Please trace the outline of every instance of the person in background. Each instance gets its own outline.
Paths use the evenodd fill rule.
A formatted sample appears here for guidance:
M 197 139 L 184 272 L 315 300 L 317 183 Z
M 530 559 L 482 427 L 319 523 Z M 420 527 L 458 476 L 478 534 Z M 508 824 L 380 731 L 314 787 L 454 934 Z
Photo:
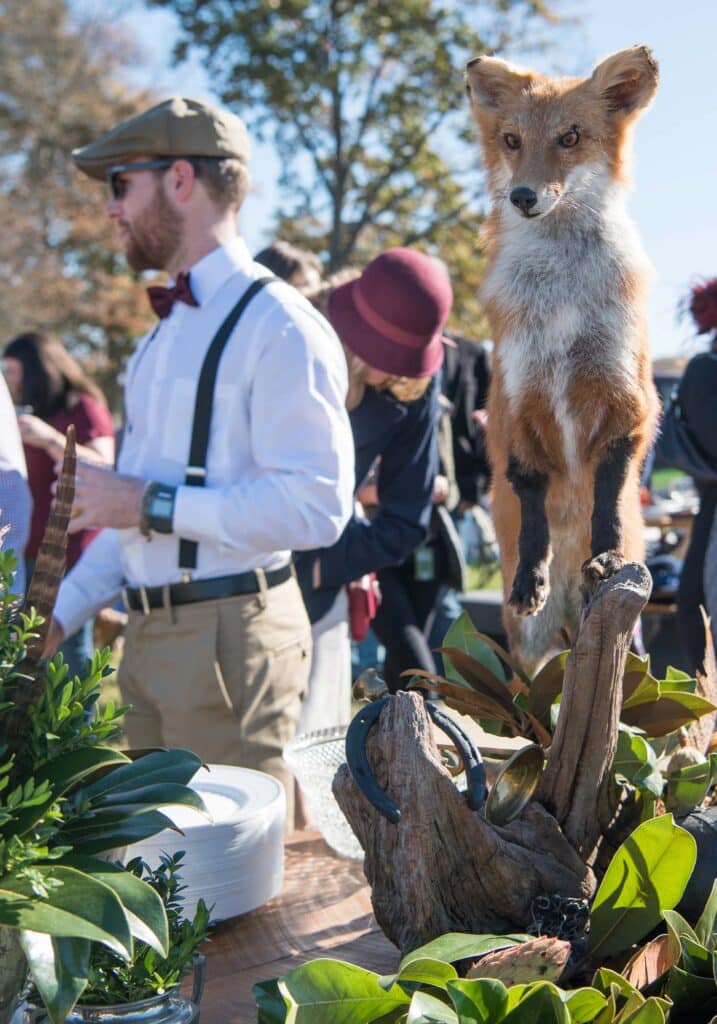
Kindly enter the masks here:
M 298 248 L 287 242 L 279 239 L 255 255 L 254 260 L 266 267 L 283 280 L 304 293 L 308 293 L 317 290 L 320 286 L 322 275 L 322 269 L 320 260 L 314 253 Z
M 124 723 L 132 747 L 187 746 L 206 761 L 237 765 L 269 772 L 285 785 L 288 825 L 293 824 L 293 780 L 281 752 L 294 733 L 309 670 L 311 630 L 291 562 L 291 549 L 332 545 L 339 537 L 351 512 L 354 467 L 350 427 L 345 408 L 347 373 L 341 347 L 329 325 L 301 295 L 253 261 L 237 229 L 237 214 L 249 189 L 249 142 L 244 122 L 230 111 L 188 98 L 174 97 L 123 123 L 72 155 L 81 172 L 110 186 L 106 211 L 121 231 L 127 260 L 132 270 L 162 269 L 172 277 L 170 287 L 153 286 L 148 294 L 158 322 L 138 344 L 128 366 L 125 390 L 126 419 L 117 473 L 80 463 L 77 472 L 73 528 L 104 527 L 60 587 L 48 647 L 76 624 L 123 593 L 129 613 L 118 683 L 130 708 Z
M 710 340 L 709 350 L 695 355 L 687 365 L 679 385 L 676 400 L 694 441 L 708 459 L 713 461 L 717 478 L 717 278 L 693 288 L 689 301 L 689 310 L 700 334 L 708 335 Z M 677 603 L 680 635 L 688 660 L 685 669 L 691 673 L 703 670 L 705 646 L 704 626 L 700 609 L 706 602 L 704 577 L 708 544 L 717 506 L 717 482 L 694 481 L 699 497 L 699 510 L 695 518 L 680 578 Z
M 404 562 L 423 541 L 429 528 L 438 463 L 436 439 L 440 390 L 440 370 L 443 360 L 443 329 L 452 304 L 452 289 L 447 275 L 439 263 L 427 255 L 409 248 L 395 248 L 378 255 L 359 275 L 349 272 L 350 279 L 329 281 L 313 301 L 323 306 L 344 347 L 349 370 L 348 408 L 352 426 L 356 460 L 355 484 L 357 491 L 375 464 L 378 511 L 370 520 L 355 513 L 335 545 L 295 555 L 297 573 L 312 624 L 315 654 L 300 726 L 301 731 L 346 724 L 350 713 L 350 653 L 346 585 L 374 571 Z
M 31 575 L 50 512 L 57 467 L 62 458 L 67 427 L 74 424 L 80 454 L 107 466 L 113 465 L 115 448 L 113 420 L 102 393 L 57 337 L 40 332 L 27 332 L 16 337 L 6 345 L 3 356 L 4 372 L 13 398 L 19 409 L 18 421 L 24 446 L 33 505 L 30 536 L 26 549 L 28 580 Z M 71 676 L 81 671 L 93 652 L 92 621 L 88 618 L 62 645 L 61 650 Z M 67 549 L 67 569 L 71 569 L 97 534 L 98 530 L 85 530 L 70 536 Z
M 27 479 L 27 469 L 14 406 L 9 390 L 2 375 L 0 375 L 0 548 L 13 551 L 17 559 L 17 565 L 14 575 L 14 593 L 21 601 L 26 587 L 24 553 L 29 534 L 32 505 L 32 500 Z

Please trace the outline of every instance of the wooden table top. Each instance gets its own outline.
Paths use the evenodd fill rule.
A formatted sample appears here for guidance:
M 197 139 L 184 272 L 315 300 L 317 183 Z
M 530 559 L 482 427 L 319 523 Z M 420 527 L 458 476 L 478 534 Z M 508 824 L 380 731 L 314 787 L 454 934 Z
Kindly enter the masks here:
M 361 862 L 337 857 L 316 832 L 299 832 L 288 838 L 285 849 L 285 876 L 282 894 L 256 910 L 216 925 L 211 942 L 203 951 L 207 954 L 207 978 L 201 1005 L 201 1024 L 253 1024 L 256 1020 L 256 1010 L 251 991 L 253 983 L 282 975 L 303 963 L 320 956 L 328 956 L 346 961 L 380 973 L 389 973 L 397 967 L 401 955 L 379 929 L 371 911 L 370 891 L 363 874 Z

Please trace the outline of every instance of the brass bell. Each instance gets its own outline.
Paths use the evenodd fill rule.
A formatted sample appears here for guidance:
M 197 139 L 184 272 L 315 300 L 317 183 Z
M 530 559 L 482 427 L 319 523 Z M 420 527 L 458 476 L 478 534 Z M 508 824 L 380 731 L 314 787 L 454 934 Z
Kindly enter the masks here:
M 532 799 L 542 774 L 544 766 L 544 750 L 539 744 L 529 744 L 516 751 L 498 771 L 489 792 L 483 813 L 486 819 L 494 825 L 505 826 L 517 817 Z

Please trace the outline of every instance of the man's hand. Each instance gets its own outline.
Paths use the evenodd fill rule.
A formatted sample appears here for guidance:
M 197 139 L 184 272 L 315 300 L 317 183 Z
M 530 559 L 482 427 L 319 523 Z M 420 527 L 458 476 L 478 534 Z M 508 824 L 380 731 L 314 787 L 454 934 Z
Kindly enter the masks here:
M 117 473 L 107 468 L 102 468 L 82 462 L 77 465 L 73 510 L 68 532 L 73 534 L 85 529 L 111 527 L 120 529 L 139 526 L 142 500 L 145 482 L 139 478 Z
M 43 658 L 51 658 L 56 652 L 58 648 L 64 639 L 64 631 L 58 620 L 52 616 L 43 652 Z

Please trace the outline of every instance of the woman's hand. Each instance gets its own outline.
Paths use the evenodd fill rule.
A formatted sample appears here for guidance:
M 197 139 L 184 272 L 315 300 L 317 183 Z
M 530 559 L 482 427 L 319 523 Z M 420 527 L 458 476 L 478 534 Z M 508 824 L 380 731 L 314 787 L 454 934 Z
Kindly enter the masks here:
M 446 476 L 440 474 L 435 477 L 433 493 L 433 504 L 441 504 L 445 502 L 449 495 L 450 487 L 449 482 Z
M 18 423 L 22 440 L 27 445 L 43 449 L 52 456 L 56 456 L 58 451 L 64 448 L 64 436 L 56 429 L 37 416 L 27 413 L 23 413 L 18 416 Z

